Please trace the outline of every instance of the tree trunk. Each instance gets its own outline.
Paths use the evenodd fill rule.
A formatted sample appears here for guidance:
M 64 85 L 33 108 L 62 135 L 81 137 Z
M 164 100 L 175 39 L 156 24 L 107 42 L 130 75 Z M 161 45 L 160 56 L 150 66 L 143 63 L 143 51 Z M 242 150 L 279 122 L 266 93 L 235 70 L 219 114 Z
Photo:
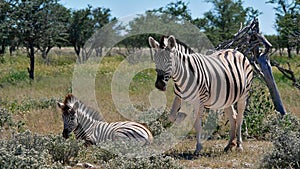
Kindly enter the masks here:
M 35 46 L 31 45 L 29 47 L 29 52 L 30 64 L 30 68 L 28 68 L 29 78 L 33 80 L 34 80 L 34 64 L 35 60 L 34 55 L 34 47 Z
M 17 48 L 13 45 L 11 45 L 9 49 L 10 55 L 11 57 L 12 55 L 12 54 L 16 49 L 14 48 Z
M 77 56 L 78 62 L 81 63 L 80 52 L 81 49 L 80 46 L 75 44 L 74 47 L 75 52 Z
M 287 44 L 287 50 L 289 59 L 290 58 L 292 58 L 291 52 L 291 48 L 289 44 Z
M 49 65 L 50 63 L 49 59 L 48 54 L 52 47 L 48 47 L 44 48 L 42 51 L 41 49 L 42 54 L 42 58 L 44 59 L 46 65 Z
M 4 54 L 5 52 L 5 48 L 4 41 L 1 46 L 0 54 Z
M 283 51 L 284 49 L 283 48 L 279 48 L 279 55 L 282 56 L 283 55 Z

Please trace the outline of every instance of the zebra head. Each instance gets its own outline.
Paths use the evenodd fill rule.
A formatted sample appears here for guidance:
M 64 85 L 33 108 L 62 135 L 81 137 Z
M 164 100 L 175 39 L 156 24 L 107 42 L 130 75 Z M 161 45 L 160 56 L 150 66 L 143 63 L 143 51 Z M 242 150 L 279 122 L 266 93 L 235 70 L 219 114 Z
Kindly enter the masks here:
M 62 110 L 62 117 L 64 125 L 63 134 L 62 132 L 63 137 L 67 139 L 74 130 L 78 127 L 77 110 L 79 106 L 79 103 L 77 102 L 75 102 L 73 106 L 68 105 L 63 103 L 58 103 L 60 102 L 57 103 L 58 107 Z
M 154 49 L 154 61 L 156 66 L 157 78 L 155 83 L 155 87 L 160 90 L 165 91 L 166 89 L 167 83 L 169 79 L 170 79 L 172 75 L 173 62 L 173 56 L 174 54 L 172 53 L 174 46 L 175 48 L 176 41 L 174 36 L 168 36 L 170 37 L 162 36 L 160 43 L 157 42 L 154 38 L 150 37 L 148 39 L 150 47 Z

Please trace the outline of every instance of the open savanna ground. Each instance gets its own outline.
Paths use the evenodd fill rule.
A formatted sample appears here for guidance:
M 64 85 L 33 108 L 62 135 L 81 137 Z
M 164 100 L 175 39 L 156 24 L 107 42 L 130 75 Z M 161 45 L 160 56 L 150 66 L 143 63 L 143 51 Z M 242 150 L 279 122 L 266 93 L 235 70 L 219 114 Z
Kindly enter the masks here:
M 29 81 L 27 70 L 29 60 L 24 52 L 19 51 L 12 56 L 4 55 L 0 60 L 0 106 L 1 110 L 0 117 L 0 140 L 11 140 L 10 132 L 27 133 L 28 135 L 21 135 L 26 138 L 33 134 L 32 141 L 43 135 L 49 137 L 48 141 L 57 143 L 50 146 L 45 139 L 39 143 L 52 147 L 47 151 L 54 150 L 61 153 L 53 156 L 65 155 L 68 149 L 78 152 L 61 160 L 56 160 L 52 157 L 47 161 L 57 161 L 61 163 L 72 165 L 78 161 L 92 163 L 101 168 L 145 168 L 161 166 L 163 168 L 261 168 L 263 160 L 273 162 L 271 157 L 267 158 L 266 155 L 270 154 L 277 145 L 272 144 L 271 139 L 277 138 L 282 126 L 291 129 L 299 124 L 294 121 L 294 117 L 300 117 L 300 90 L 294 87 L 290 81 L 275 68 L 273 70 L 276 81 L 284 104 L 290 115 L 283 123 L 279 121 L 264 83 L 258 79 L 254 79 L 253 93 L 246 117 L 249 136 L 245 136 L 244 151 L 240 152 L 235 151 L 224 153 L 223 149 L 227 143 L 229 126 L 221 112 L 218 116 L 217 125 L 208 140 L 203 141 L 204 147 L 200 157 L 192 155 L 196 144 L 195 133 L 192 129 L 179 143 L 156 158 L 148 159 L 138 159 L 132 162 L 123 157 L 118 158 L 114 155 L 101 151 L 94 147 L 86 148 L 78 145 L 71 139 L 66 144 L 60 139 L 63 128 L 61 113 L 56 106 L 56 101 L 62 101 L 65 95 L 72 92 L 73 74 L 76 63 L 76 57 L 71 49 L 55 49 L 49 55 L 51 64 L 45 64 L 39 55 L 36 56 L 35 79 Z M 99 111 L 108 122 L 127 120 L 117 109 L 113 100 L 112 87 L 112 81 L 116 71 L 120 71 L 120 65 L 124 62 L 124 58 L 120 56 L 106 56 L 96 66 L 95 89 L 91 89 L 95 93 Z M 147 109 L 150 104 L 160 104 L 161 100 L 156 103 L 150 103 L 149 98 L 153 99 L 159 93 L 154 86 L 156 74 L 154 69 L 148 68 L 137 72 L 129 82 L 128 90 L 130 101 L 140 112 L 154 112 Z M 277 56 L 273 58 L 284 66 L 289 62 L 296 77 L 300 78 L 300 60 L 299 56 L 292 59 Z M 171 81 L 166 92 L 166 112 L 169 111 L 174 96 Z M 166 119 L 160 121 L 160 127 L 150 124 L 149 128 L 158 134 L 162 127 L 165 131 L 171 124 L 165 125 Z M 10 113 L 12 122 L 7 117 L 2 114 L 3 112 Z M 62 145 L 63 147 L 56 149 L 55 145 Z M 39 137 L 33 137 L 37 133 Z M 290 167 L 296 166 L 290 163 Z

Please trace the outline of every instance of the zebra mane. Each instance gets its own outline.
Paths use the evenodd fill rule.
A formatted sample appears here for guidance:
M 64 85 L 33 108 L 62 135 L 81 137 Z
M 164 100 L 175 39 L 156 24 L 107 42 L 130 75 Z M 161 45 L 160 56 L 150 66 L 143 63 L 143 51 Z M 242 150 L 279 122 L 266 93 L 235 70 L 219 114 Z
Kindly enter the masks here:
M 77 101 L 79 104 L 78 112 L 79 110 L 85 117 L 90 118 L 97 121 L 104 121 L 104 119 L 100 114 L 99 112 L 92 108 L 86 105 L 75 97 L 73 94 L 68 94 L 65 98 L 65 99 L 63 103 L 70 108 L 73 108 L 74 105 Z
M 178 45 L 179 45 L 183 47 L 189 51 L 189 54 L 195 53 L 194 50 L 183 42 L 177 39 L 176 38 L 177 47 L 176 47 L 178 50 Z M 163 35 L 160 40 L 159 45 L 160 48 L 163 49 L 166 47 L 168 36 Z

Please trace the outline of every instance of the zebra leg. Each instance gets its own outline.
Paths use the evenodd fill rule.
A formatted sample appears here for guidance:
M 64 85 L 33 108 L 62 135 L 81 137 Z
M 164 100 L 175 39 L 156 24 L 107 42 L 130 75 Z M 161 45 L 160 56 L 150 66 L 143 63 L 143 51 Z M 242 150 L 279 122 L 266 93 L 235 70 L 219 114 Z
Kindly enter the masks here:
M 241 134 L 243 119 L 244 111 L 246 106 L 246 102 L 245 99 L 244 99 L 237 101 L 237 109 L 238 113 L 237 118 L 237 150 L 243 151 L 241 150 L 243 150 L 242 143 L 242 134 Z
M 234 109 L 233 105 L 229 107 L 224 109 L 224 111 L 226 115 L 227 116 L 228 116 L 230 124 L 230 130 L 229 135 L 230 133 L 230 138 L 228 144 L 224 149 L 225 152 L 227 152 L 227 151 L 232 149 L 236 144 L 235 145 L 234 140 L 236 136 L 236 118 L 237 114 L 235 110 Z
M 194 106 L 194 112 L 196 116 L 195 118 L 196 118 L 194 125 L 194 127 L 196 131 L 196 140 L 197 138 L 196 148 L 194 153 L 195 155 L 199 155 L 199 151 L 200 152 L 202 148 L 201 139 L 202 123 L 202 113 L 204 109 L 204 108 L 202 105 L 201 107 L 197 104 L 195 105 Z
M 172 123 L 173 122 L 179 123 L 185 119 L 186 115 L 185 113 L 179 112 L 178 114 L 178 110 L 179 111 L 181 107 L 182 99 L 177 96 L 175 96 L 171 110 L 170 114 L 169 115 L 169 119 Z

